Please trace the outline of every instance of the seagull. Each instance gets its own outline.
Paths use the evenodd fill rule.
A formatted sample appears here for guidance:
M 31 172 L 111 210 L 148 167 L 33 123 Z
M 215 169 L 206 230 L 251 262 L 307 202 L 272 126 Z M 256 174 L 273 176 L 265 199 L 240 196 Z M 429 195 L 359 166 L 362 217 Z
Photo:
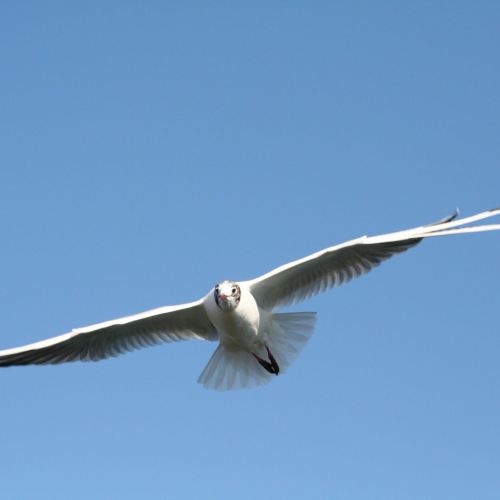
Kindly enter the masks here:
M 384 261 L 415 246 L 425 238 L 486 231 L 500 230 L 500 224 L 464 226 L 500 214 L 500 207 L 458 220 L 458 209 L 451 215 L 435 223 L 411 229 L 375 236 L 364 236 L 327 248 L 298 260 L 283 265 L 252 280 L 242 281 L 225 280 L 217 284 L 203 298 L 191 303 L 162 307 L 137 314 L 76 329 L 68 333 L 20 347 L 0 350 L 0 366 L 40 364 L 56 364 L 74 361 L 97 361 L 137 349 L 166 342 L 194 339 L 218 341 L 219 344 L 199 377 L 198 382 L 208 389 L 227 390 L 257 386 L 268 382 L 288 368 L 313 333 L 316 317 L 314 312 L 274 312 L 277 308 L 298 302 L 367 273 Z

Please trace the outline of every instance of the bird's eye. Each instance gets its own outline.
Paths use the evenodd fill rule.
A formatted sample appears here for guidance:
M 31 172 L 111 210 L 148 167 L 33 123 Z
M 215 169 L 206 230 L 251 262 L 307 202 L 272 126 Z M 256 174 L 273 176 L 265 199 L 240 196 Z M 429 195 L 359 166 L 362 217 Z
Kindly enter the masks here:
M 214 288 L 216 292 L 219 292 L 219 287 L 217 283 Z
M 232 291 L 231 289 L 233 295 L 236 294 L 237 290 L 237 289 L 236 287 L 232 287 Z

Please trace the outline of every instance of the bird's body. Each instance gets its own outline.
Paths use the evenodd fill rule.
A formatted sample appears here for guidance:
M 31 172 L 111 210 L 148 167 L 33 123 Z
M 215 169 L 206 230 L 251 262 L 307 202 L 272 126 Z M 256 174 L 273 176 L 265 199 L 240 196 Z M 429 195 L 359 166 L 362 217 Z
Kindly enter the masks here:
M 0 351 L 0 366 L 36 364 L 56 364 L 69 361 L 96 361 L 121 354 L 127 351 L 169 341 L 195 339 L 219 341 L 219 345 L 197 381 L 206 387 L 221 390 L 255 386 L 267 382 L 287 369 L 312 334 L 315 322 L 315 312 L 278 313 L 275 309 L 284 305 L 298 302 L 327 289 L 342 284 L 371 270 L 385 260 L 416 245 L 425 238 L 467 233 L 500 230 L 500 224 L 462 227 L 468 224 L 500 214 L 500 209 L 495 209 L 456 221 L 457 213 L 434 224 L 373 237 L 366 236 L 337 245 L 277 268 L 255 279 L 247 281 L 224 281 L 218 284 L 202 299 L 188 304 L 162 307 L 142 313 L 73 330 L 69 333 L 21 347 Z

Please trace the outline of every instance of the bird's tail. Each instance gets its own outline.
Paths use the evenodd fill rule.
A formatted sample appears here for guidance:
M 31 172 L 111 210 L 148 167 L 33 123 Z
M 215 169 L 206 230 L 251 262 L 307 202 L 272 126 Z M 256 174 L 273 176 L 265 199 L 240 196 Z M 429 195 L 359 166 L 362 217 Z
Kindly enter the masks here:
M 215 389 L 220 391 L 254 387 L 270 382 L 275 375 L 268 372 L 260 365 L 252 354 L 246 351 L 232 351 L 220 344 L 213 354 L 197 381 L 208 389 Z M 281 373 L 285 372 L 297 356 L 311 336 L 313 332 L 317 314 L 313 312 L 301 312 L 299 313 L 275 313 L 271 315 L 270 328 L 268 335 L 267 345 L 279 366 Z M 261 355 L 265 357 L 265 353 L 255 353 Z

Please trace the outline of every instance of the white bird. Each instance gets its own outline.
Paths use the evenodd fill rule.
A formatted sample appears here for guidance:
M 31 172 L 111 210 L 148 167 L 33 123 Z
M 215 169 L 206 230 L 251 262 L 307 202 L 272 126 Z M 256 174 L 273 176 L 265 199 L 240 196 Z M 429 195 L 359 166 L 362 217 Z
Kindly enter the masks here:
M 462 227 L 468 224 L 500 214 L 500 208 L 456 220 L 458 212 L 434 224 L 372 237 L 364 236 L 323 250 L 275 269 L 253 280 L 236 282 L 223 281 L 210 290 L 206 296 L 192 303 L 162 307 L 141 313 L 73 330 L 69 333 L 24 346 L 0 351 L 0 366 L 39 364 L 55 364 L 72 361 L 96 361 L 137 349 L 165 342 L 193 339 L 219 341 L 219 344 L 197 381 L 207 388 L 225 390 L 254 386 L 269 382 L 276 375 L 285 371 L 312 334 L 315 322 L 315 312 L 276 313 L 275 308 L 300 301 L 366 273 L 387 259 L 416 245 L 424 238 L 466 233 L 500 230 L 500 224 Z

